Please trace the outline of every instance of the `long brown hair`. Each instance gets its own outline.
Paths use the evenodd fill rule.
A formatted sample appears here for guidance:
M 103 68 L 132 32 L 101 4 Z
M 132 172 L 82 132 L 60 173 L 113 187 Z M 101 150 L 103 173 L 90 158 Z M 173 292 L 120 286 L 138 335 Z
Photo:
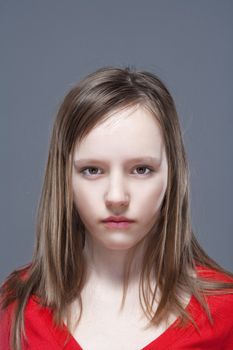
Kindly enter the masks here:
M 168 163 L 168 183 L 159 218 L 145 250 L 140 279 L 140 300 L 143 311 L 152 324 L 156 325 L 167 317 L 171 310 L 179 313 L 182 323 L 189 320 L 196 324 L 180 302 L 179 295 L 182 291 L 193 294 L 204 308 L 211 323 L 212 319 L 203 293 L 233 293 L 232 274 L 221 267 L 203 251 L 194 235 L 191 224 L 189 202 L 189 173 L 180 126 L 174 102 L 164 83 L 155 75 L 146 71 L 138 71 L 134 68 L 104 67 L 89 75 L 69 91 L 60 107 L 54 124 L 38 213 L 36 232 L 36 245 L 31 263 L 12 272 L 0 288 L 2 309 L 15 301 L 16 305 L 11 340 L 12 350 L 21 350 L 21 331 L 25 337 L 24 320 L 24 310 L 29 298 L 32 294 L 39 297 L 42 305 L 50 307 L 53 311 L 54 321 L 57 325 L 61 325 L 65 316 L 68 320 L 68 330 L 70 326 L 70 305 L 76 298 L 80 303 L 80 319 L 82 311 L 81 291 L 85 284 L 86 266 L 83 255 L 83 249 L 85 242 L 85 228 L 73 204 L 71 177 L 74 146 L 95 126 L 115 110 L 138 104 L 150 111 L 159 123 L 163 135 Z M 230 278 L 229 283 L 191 275 L 189 270 L 194 270 L 197 265 L 210 268 L 224 273 Z M 158 287 L 162 293 L 156 312 L 151 311 Z M 150 284 L 151 273 L 156 279 L 156 288 L 152 288 Z M 127 277 L 124 284 L 127 288 Z M 146 306 L 142 306 L 142 298 Z

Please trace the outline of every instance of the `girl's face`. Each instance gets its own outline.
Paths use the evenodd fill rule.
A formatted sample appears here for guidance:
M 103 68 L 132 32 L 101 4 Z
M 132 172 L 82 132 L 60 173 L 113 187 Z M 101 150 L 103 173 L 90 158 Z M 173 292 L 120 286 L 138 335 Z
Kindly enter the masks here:
M 134 106 L 116 113 L 93 129 L 89 133 L 75 148 L 73 162 L 72 183 L 75 205 L 85 226 L 88 239 L 94 245 L 100 245 L 112 250 L 124 250 L 132 248 L 140 241 L 147 236 L 158 217 L 167 186 L 167 178 L 168 168 L 164 144 L 158 123 L 150 113 L 141 107 Z M 116 217 L 108 222 L 102 222 L 111 216 Z M 125 222 L 127 218 L 132 222 Z M 126 219 L 119 218 L 123 215 Z M 114 222 L 116 219 L 121 222 Z

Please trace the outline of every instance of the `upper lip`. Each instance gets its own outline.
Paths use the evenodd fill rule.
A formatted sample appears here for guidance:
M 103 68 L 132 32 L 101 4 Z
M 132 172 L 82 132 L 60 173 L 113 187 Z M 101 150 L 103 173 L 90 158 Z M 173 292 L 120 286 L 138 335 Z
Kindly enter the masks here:
M 134 220 L 121 216 L 111 216 L 101 221 L 106 222 L 112 221 L 111 222 L 113 221 L 116 222 L 133 222 Z

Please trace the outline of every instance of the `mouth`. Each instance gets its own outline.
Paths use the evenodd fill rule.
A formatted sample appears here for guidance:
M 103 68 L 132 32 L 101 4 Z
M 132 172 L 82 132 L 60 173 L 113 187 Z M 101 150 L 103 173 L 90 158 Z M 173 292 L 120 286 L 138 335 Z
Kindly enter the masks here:
M 125 229 L 130 227 L 130 224 L 131 226 L 133 222 L 127 221 L 106 221 L 104 222 L 103 222 L 106 227 L 111 229 L 112 228 Z
M 111 216 L 107 218 L 101 221 L 105 222 L 134 222 L 134 220 L 128 218 L 123 216 Z
M 130 227 L 134 221 L 134 220 L 128 218 L 123 216 L 111 216 L 103 220 L 102 221 L 107 228 L 112 228 L 125 229 Z

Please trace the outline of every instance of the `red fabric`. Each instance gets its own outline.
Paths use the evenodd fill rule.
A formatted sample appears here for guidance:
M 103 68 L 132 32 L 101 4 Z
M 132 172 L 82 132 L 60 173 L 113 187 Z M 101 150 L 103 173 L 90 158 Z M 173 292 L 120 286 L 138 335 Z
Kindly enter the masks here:
M 186 309 L 190 312 L 199 327 L 200 332 L 199 334 L 191 323 L 184 328 L 176 328 L 178 320 L 173 323 L 166 331 L 141 350 L 204 350 L 233 350 L 233 294 L 227 294 L 215 296 L 207 296 L 208 303 L 214 320 L 213 327 L 209 322 L 206 315 L 195 298 L 192 297 Z M 24 341 L 23 350 L 83 350 L 77 342 L 72 336 L 66 345 L 64 346 L 66 338 L 69 334 L 66 327 L 60 328 L 56 328 L 52 320 L 52 313 L 50 309 L 39 306 L 37 297 L 31 296 L 26 307 L 25 316 L 25 327 L 28 338 L 28 345 Z M 11 318 L 14 305 L 13 304 L 5 310 L 0 312 L 0 350 L 11 350 L 9 344 Z M 223 274 L 198 267 L 197 270 L 200 275 L 207 275 L 215 279 L 224 280 L 228 279 Z

